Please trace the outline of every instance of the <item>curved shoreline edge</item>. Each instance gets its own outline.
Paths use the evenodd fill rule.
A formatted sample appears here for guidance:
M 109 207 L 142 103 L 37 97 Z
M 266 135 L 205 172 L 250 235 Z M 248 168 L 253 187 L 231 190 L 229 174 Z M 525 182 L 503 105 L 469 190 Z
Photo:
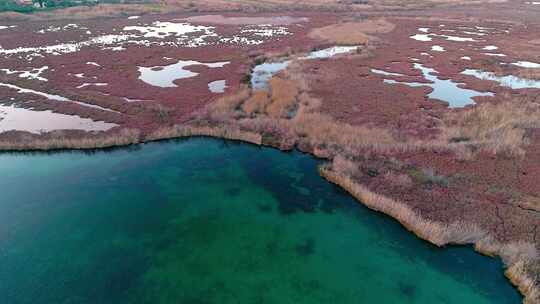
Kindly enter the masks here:
M 446 224 L 429 220 L 416 213 L 407 205 L 380 194 L 371 191 L 367 188 L 355 182 L 348 176 L 335 172 L 327 166 L 323 165 L 318 170 L 320 175 L 329 182 L 339 186 L 350 194 L 360 203 L 373 210 L 387 215 L 398 221 L 404 228 L 413 233 L 419 238 L 427 241 L 439 247 L 453 244 L 458 245 L 472 244 L 475 251 L 490 257 L 500 257 L 506 267 L 504 274 L 522 295 L 524 304 L 538 304 L 540 297 L 540 287 L 536 283 L 535 278 L 531 277 L 526 269 L 526 261 L 520 252 L 496 241 L 490 236 L 475 225 L 459 223 Z M 238 141 L 261 146 L 269 146 L 283 151 L 288 150 L 278 146 L 264 144 L 261 134 L 238 129 L 230 130 L 208 127 L 176 126 L 160 130 L 144 138 L 132 130 L 126 129 L 126 138 L 122 140 L 114 140 L 116 134 L 108 134 L 107 140 L 92 143 L 84 138 L 73 140 L 44 139 L 35 145 L 0 142 L 0 153 L 7 152 L 39 152 L 69 150 L 89 150 L 113 148 L 164 140 L 169 140 L 193 137 L 208 137 Z M 312 152 L 308 152 L 314 157 L 329 160 Z
M 342 188 L 356 199 L 367 207 L 373 210 L 387 215 L 393 218 L 399 222 L 408 230 L 413 233 L 419 238 L 427 241 L 439 247 L 444 247 L 445 245 L 458 244 L 462 245 L 469 244 L 473 244 L 473 248 L 481 254 L 493 257 L 497 256 L 501 258 L 503 262 L 507 267 L 504 273 L 511 283 L 518 288 L 519 292 L 524 296 L 523 303 L 528 304 L 534 304 L 540 293 L 540 288 L 535 285 L 535 280 L 523 269 L 525 262 L 521 257 L 513 257 L 506 249 L 504 245 L 494 241 L 490 236 L 479 230 L 473 225 L 465 227 L 459 223 L 454 223 L 449 225 L 424 219 L 406 205 L 384 196 L 373 192 L 361 185 L 354 182 L 347 176 L 338 174 L 327 168 L 319 168 L 320 175 L 328 181 Z M 460 238 L 466 230 L 478 236 L 473 239 L 467 238 Z

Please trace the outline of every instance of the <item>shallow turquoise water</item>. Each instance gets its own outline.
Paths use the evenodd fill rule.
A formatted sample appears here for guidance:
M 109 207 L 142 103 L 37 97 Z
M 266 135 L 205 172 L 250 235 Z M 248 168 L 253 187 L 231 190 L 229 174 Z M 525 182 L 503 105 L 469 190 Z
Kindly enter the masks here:
M 193 139 L 185 141 L 148 144 L 135 148 L 92 153 L 16 154 L 0 154 L 0 302 L 6 304 L 33 303 L 398 303 L 520 303 L 520 297 L 504 278 L 499 261 L 475 254 L 470 247 L 436 248 L 416 238 L 391 219 L 366 209 L 338 188 L 324 181 L 316 172 L 317 160 L 299 153 L 284 153 L 271 149 L 209 139 Z

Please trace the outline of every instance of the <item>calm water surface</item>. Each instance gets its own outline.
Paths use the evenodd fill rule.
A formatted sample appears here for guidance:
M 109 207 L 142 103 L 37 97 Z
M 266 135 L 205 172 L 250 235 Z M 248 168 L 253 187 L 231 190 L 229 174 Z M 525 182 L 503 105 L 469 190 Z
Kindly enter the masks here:
M 416 238 L 391 219 L 364 208 L 342 191 L 319 177 L 316 170 L 317 162 L 312 157 L 298 153 L 284 153 L 270 149 L 209 139 L 147 144 L 136 148 L 93 153 L 17 154 L 0 154 L 0 294 L 2 304 L 50 303 L 351 303 L 520 303 L 520 297 L 504 278 L 499 261 L 475 254 L 469 247 L 436 248 Z

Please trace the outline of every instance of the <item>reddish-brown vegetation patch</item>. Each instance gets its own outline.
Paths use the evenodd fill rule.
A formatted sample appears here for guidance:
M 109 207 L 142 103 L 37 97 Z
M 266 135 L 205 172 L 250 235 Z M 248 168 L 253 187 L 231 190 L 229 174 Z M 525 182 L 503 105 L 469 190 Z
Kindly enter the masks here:
M 40 83 L 7 76 L 1 80 L 53 93 L 118 111 L 120 115 L 104 111 L 75 107 L 2 89 L 5 96 L 26 99 L 19 103 L 26 107 L 41 107 L 119 123 L 125 128 L 135 128 L 142 131 L 136 137 L 128 136 L 126 142 L 202 134 L 237 139 L 289 149 L 295 146 L 304 151 L 333 160 L 333 165 L 326 168 L 328 176 L 376 209 L 391 214 L 422 236 L 440 246 L 449 242 L 474 243 L 483 252 L 501 255 L 510 268 L 508 274 L 528 296 L 530 303 L 538 302 L 538 257 L 528 254 L 540 249 L 538 202 L 540 195 L 540 132 L 537 108 L 539 89 L 513 90 L 459 73 L 467 67 L 497 71 L 502 62 L 534 59 L 529 51 L 522 49 L 524 43 L 535 39 L 536 24 L 523 25 L 524 20 L 533 20 L 530 13 L 523 10 L 508 15 L 507 4 L 481 9 L 477 7 L 457 8 L 452 14 L 446 9 L 402 13 L 408 18 L 386 16 L 385 22 L 378 18 L 358 22 L 365 27 L 355 39 L 373 35 L 377 38 L 357 53 L 324 60 L 302 60 L 272 79 L 267 92 L 254 92 L 240 84 L 255 58 L 274 53 L 282 54 L 303 52 L 330 42 L 357 44 L 360 40 L 350 41 L 351 17 L 341 24 L 338 16 L 330 14 L 305 14 L 310 21 L 288 28 L 294 34 L 256 46 L 216 46 L 190 49 L 129 46 L 126 51 L 117 52 L 95 48 L 56 57 L 36 58 L 32 66 L 49 65 L 56 73 L 47 74 L 48 83 Z M 446 103 L 426 98 L 431 88 L 384 84 L 383 79 L 427 83 L 420 71 L 414 68 L 415 61 L 436 70 L 439 78 L 463 82 L 462 87 L 496 93 L 495 97 L 476 98 L 477 106 L 450 110 Z M 171 64 L 167 58 L 204 61 L 231 61 L 229 65 L 215 71 L 195 65 L 189 69 L 201 73 L 197 77 L 175 81 L 179 88 L 166 89 L 151 87 L 138 80 L 137 66 L 158 66 Z M 0 135 L 4 147 L 30 147 L 33 139 L 43 147 L 48 139 L 53 148 L 62 146 L 56 134 L 30 137 L 15 132 Z M 34 34 L 22 39 L 13 31 L 2 35 L 3 46 L 32 45 L 34 36 L 39 43 L 51 43 L 59 33 L 42 37 Z M 80 72 L 108 83 L 106 87 L 77 90 L 82 81 L 72 76 Z M 226 97 L 209 93 L 207 82 L 225 78 L 229 87 Z M 507 56 L 498 58 L 481 54 L 485 45 L 498 45 Z M 98 32 L 109 26 L 117 27 L 125 21 L 92 21 Z M 418 28 L 428 28 L 433 41 L 418 41 L 409 37 L 421 33 Z M 118 135 L 119 128 L 101 135 L 98 147 L 113 144 L 109 136 Z M 217 32 L 223 34 L 237 31 L 237 24 L 219 24 Z M 0 59 L 9 68 L 22 67 L 25 63 L 16 59 Z M 20 24 L 20 30 L 34 31 L 44 24 Z M 373 73 L 372 68 L 404 75 L 387 77 Z M 480 38 L 471 42 L 450 40 L 449 36 Z M 446 52 L 431 51 L 434 44 L 443 47 Z M 144 16 L 142 21 L 151 22 L 157 20 L 152 16 Z M 479 25 L 490 28 L 486 33 L 477 31 Z M 86 65 L 87 61 L 98 62 L 101 67 Z M 81 134 L 64 134 L 64 140 Z M 67 33 L 69 40 L 81 34 Z M 471 61 L 463 60 L 463 56 L 473 57 Z M 124 97 L 140 101 L 127 102 Z M 472 31 L 486 35 L 466 34 Z M 188 17 L 176 14 L 175 19 Z M 468 14 L 474 17 L 459 20 Z

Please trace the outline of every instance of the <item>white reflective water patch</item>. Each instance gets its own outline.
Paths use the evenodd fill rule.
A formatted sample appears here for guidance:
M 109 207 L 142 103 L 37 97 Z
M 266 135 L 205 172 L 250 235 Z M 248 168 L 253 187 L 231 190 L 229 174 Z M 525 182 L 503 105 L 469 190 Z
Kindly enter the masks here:
M 264 43 L 264 40 L 260 39 L 254 39 L 246 37 L 238 36 L 234 35 L 236 36 L 228 37 L 223 37 L 219 39 L 219 42 L 224 43 L 236 44 L 243 45 L 258 45 Z
M 236 33 L 229 35 L 220 36 L 214 32 L 215 27 L 195 25 L 187 23 L 161 22 L 157 21 L 150 25 L 140 26 L 127 26 L 123 28 L 123 32 L 94 37 L 78 42 L 71 41 L 52 45 L 29 47 L 20 47 L 12 49 L 5 49 L 0 46 L 0 54 L 5 56 L 16 55 L 20 58 L 30 61 L 35 57 L 45 57 L 44 53 L 54 56 L 77 52 L 85 47 L 97 46 L 104 50 L 120 51 L 125 50 L 126 45 L 173 47 L 188 47 L 192 48 L 214 44 L 226 43 L 242 45 L 256 45 L 261 44 L 271 37 L 291 35 L 287 28 L 283 26 L 276 27 L 269 25 L 245 26 Z M 72 28 L 76 25 L 67 25 L 61 29 L 68 27 Z M 87 29 L 82 26 L 78 29 Z M 86 34 L 92 34 L 88 30 Z
M 0 26 L 0 30 L 8 29 L 17 27 L 15 26 Z
M 470 61 L 471 59 L 471 57 L 467 56 L 461 56 L 463 57 L 459 57 L 461 58 L 459 59 L 466 60 Z
M 105 131 L 117 126 L 117 124 L 100 121 L 95 121 L 88 118 L 84 118 L 74 115 L 70 115 L 55 113 L 49 110 L 43 111 L 38 111 L 10 106 L 6 106 L 0 105 L 0 133 L 13 130 L 24 131 L 37 134 L 57 130 L 69 130 L 100 131 Z
M 467 69 L 460 73 L 466 75 L 473 76 L 479 79 L 486 80 L 494 81 L 498 82 L 502 86 L 509 87 L 513 89 L 536 88 L 540 88 L 540 81 L 536 80 L 532 80 L 526 79 L 511 75 L 505 76 L 498 76 L 491 72 L 487 72 L 479 70 L 473 69 Z
M 431 49 L 433 51 L 440 52 L 444 52 L 445 50 L 442 46 L 436 45 L 432 46 Z
M 54 27 L 56 26 L 50 26 L 44 29 L 37 31 L 37 33 L 44 34 L 48 32 L 54 32 L 65 31 L 73 29 L 77 29 L 80 27 L 76 24 L 73 23 L 63 26 Z
M 288 61 L 276 62 L 266 62 L 258 65 L 253 68 L 251 75 L 251 85 L 254 90 L 266 89 L 268 86 L 268 82 L 272 77 L 274 75 L 279 72 L 283 70 L 289 65 L 291 61 L 287 60 Z
M 125 97 L 122 98 L 127 102 L 131 103 L 132 102 L 139 102 L 146 101 L 148 100 L 140 99 L 132 99 Z
M 423 33 L 427 33 L 429 32 L 429 28 L 421 27 L 422 28 L 418 28 L 418 31 Z
M 358 49 L 358 46 L 334 46 L 336 47 L 325 48 L 327 49 L 318 50 L 310 52 L 307 56 L 299 58 L 302 59 L 321 59 L 330 58 L 340 54 L 343 54 L 352 52 Z
M 102 49 L 106 50 L 117 51 L 121 51 L 126 50 L 126 48 L 121 46 L 116 46 L 114 47 L 106 47 Z
M 470 35 L 482 36 L 486 36 L 487 34 L 488 33 L 476 32 L 466 31 L 462 31 L 462 33 Z
M 375 69 L 371 69 L 371 72 L 376 74 L 388 76 L 404 76 L 403 74 L 397 73 L 388 72 L 383 70 Z
M 126 19 L 131 20 L 138 19 L 141 17 L 139 16 L 130 16 Z
M 89 65 L 98 66 L 96 67 L 101 67 L 101 65 L 95 62 L 88 62 L 85 64 Z
M 414 68 L 419 69 L 426 80 L 430 80 L 430 83 L 410 82 L 402 82 L 386 79 L 383 81 L 388 84 L 403 84 L 412 87 L 418 87 L 427 86 L 433 88 L 432 92 L 427 95 L 429 98 L 442 100 L 449 103 L 449 107 L 454 108 L 463 107 L 467 105 L 476 104 L 472 98 L 478 96 L 493 96 L 494 94 L 490 92 L 480 92 L 473 90 L 460 88 L 459 86 L 463 83 L 456 83 L 449 79 L 439 79 L 435 74 L 439 73 L 434 69 L 426 67 L 419 63 L 414 63 Z
M 491 45 L 487 45 L 489 46 L 485 46 L 485 47 L 481 49 L 486 50 L 491 50 L 489 51 L 493 50 L 497 50 L 498 48 L 497 46 Z
M 174 82 L 175 80 L 189 78 L 199 75 L 199 73 L 190 71 L 185 67 L 196 65 L 202 65 L 211 68 L 220 68 L 230 63 L 229 61 L 225 62 L 205 63 L 191 60 L 185 61 L 180 59 L 177 63 L 165 66 L 143 67 L 138 68 L 140 74 L 139 79 L 150 85 L 165 88 L 178 87 Z
M 58 55 L 76 52 L 82 48 L 82 47 L 96 45 L 109 45 L 125 41 L 134 37 L 129 35 L 105 35 L 101 36 L 95 37 L 88 40 L 76 43 L 66 43 L 54 45 L 37 47 L 21 47 L 13 49 L 4 49 L 0 47 L 0 54 L 9 55 L 23 53 L 30 53 L 30 56 L 40 53 L 45 53 L 54 55 Z
M 281 36 L 288 35 L 292 34 L 288 31 L 287 27 L 274 27 L 271 25 L 258 25 L 256 26 L 249 26 L 245 28 L 240 31 L 241 34 L 252 34 L 256 36 L 266 37 Z
M 46 93 L 30 89 L 28 89 L 13 85 L 4 83 L 0 83 L 0 86 L 2 86 L 17 90 L 17 92 L 22 94 L 27 93 L 33 94 L 44 97 L 51 100 L 63 102 L 69 102 L 77 104 L 86 107 L 88 107 L 110 112 L 121 114 L 120 112 L 110 109 L 87 103 L 76 101 L 71 100 L 62 96 L 51 94 Z
M 184 23 L 162 22 L 158 21 L 146 26 L 127 26 L 122 29 L 125 31 L 137 31 L 142 34 L 146 38 L 165 38 L 171 36 L 177 37 L 181 37 L 191 33 L 202 32 L 206 35 L 218 36 L 214 32 L 215 27 L 203 26 L 196 26 L 188 23 Z
M 540 68 L 540 64 L 539 63 L 524 61 L 520 61 L 516 62 L 510 64 L 512 65 L 519 66 L 519 67 L 526 68 Z
M 84 88 L 90 86 L 106 86 L 109 84 L 105 83 L 84 83 L 80 85 L 75 88 Z
M 64 97 L 58 95 L 50 94 L 42 92 L 29 89 L 22 88 L 14 85 L 4 83 L 0 83 L 0 86 L 2 86 L 17 90 L 18 93 L 29 93 L 41 96 L 52 100 L 66 102 L 70 101 L 70 100 Z
M 9 75 L 12 74 L 19 74 L 19 77 L 29 79 L 43 81 L 48 81 L 47 79 L 39 75 L 49 68 L 47 67 L 49 66 L 44 66 L 40 68 L 31 68 L 33 69 L 27 71 L 21 70 L 0 69 L 0 71 L 2 71 Z
M 478 41 L 473 38 L 469 37 L 463 37 L 448 35 L 434 34 L 436 33 L 427 34 L 429 30 L 429 28 L 419 28 L 418 31 L 425 33 L 423 34 L 416 34 L 412 36 L 408 37 L 410 38 L 418 41 L 422 41 L 424 42 L 428 41 L 432 41 L 433 37 L 437 37 L 442 38 L 449 41 L 466 42 L 474 42 Z M 445 31 L 449 32 L 454 30 L 443 30 L 441 31 Z
M 432 39 L 429 34 L 418 34 L 408 37 L 410 38 L 419 41 L 425 42 L 432 41 Z
M 215 81 L 208 83 L 208 87 L 211 93 L 224 93 L 226 88 L 227 88 L 226 84 L 226 80 L 219 80 Z
M 506 57 L 506 55 L 501 53 L 481 53 L 488 56 L 501 57 Z
M 496 29 L 491 27 L 475 26 L 476 29 L 481 30 L 496 30 Z
M 473 42 L 478 41 L 474 39 L 469 37 L 462 37 L 446 35 L 435 35 L 435 36 L 444 38 L 445 39 L 449 41 L 467 42 Z

